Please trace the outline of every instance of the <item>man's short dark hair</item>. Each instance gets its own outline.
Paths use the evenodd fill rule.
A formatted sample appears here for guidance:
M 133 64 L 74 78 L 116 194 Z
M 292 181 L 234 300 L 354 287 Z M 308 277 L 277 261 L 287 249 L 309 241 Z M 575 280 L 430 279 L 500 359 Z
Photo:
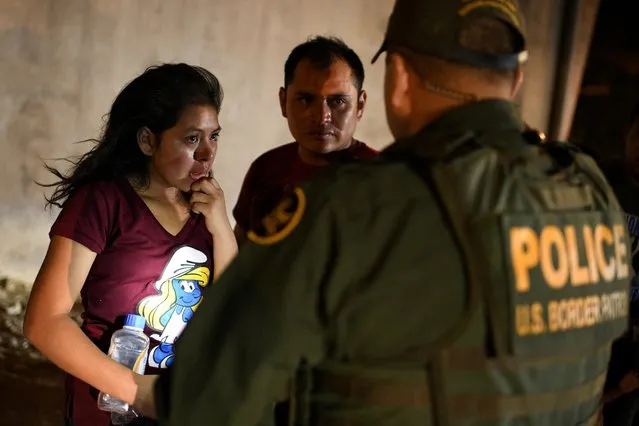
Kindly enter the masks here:
M 359 94 L 363 87 L 365 75 L 363 63 L 357 54 L 343 41 L 336 37 L 332 37 L 316 36 L 297 46 L 290 53 L 285 63 L 284 72 L 284 87 L 288 87 L 293 81 L 295 71 L 298 65 L 302 60 L 307 59 L 317 68 L 321 70 L 326 69 L 336 62 L 341 60 L 347 63 L 353 72 L 354 78 L 354 82 Z
M 497 19 L 479 18 L 467 22 L 460 31 L 459 40 L 460 45 L 470 50 L 485 54 L 491 54 L 495 55 L 516 53 L 518 45 L 517 33 L 507 24 Z M 452 66 L 468 68 L 474 67 L 450 62 L 427 55 L 422 55 L 400 46 L 389 46 L 389 51 L 398 53 L 404 57 L 418 75 L 425 80 L 439 80 L 447 75 Z M 509 77 L 513 75 L 512 71 L 473 68 L 491 82 L 495 79 Z M 433 83 L 441 83 L 441 81 L 433 81 Z

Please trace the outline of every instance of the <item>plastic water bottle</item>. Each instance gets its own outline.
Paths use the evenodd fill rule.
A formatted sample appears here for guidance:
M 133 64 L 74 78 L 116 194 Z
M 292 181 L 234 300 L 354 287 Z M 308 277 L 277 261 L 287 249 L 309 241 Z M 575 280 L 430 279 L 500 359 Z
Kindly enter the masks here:
M 150 341 L 148 337 L 144 333 L 145 319 L 141 316 L 132 314 L 128 314 L 125 320 L 124 327 L 113 334 L 108 354 L 111 358 L 119 363 L 124 365 L 139 374 L 144 374 Z M 102 410 L 130 416 L 129 404 L 123 401 L 113 397 L 101 391 L 98 397 L 98 408 Z
M 133 408 L 129 408 L 126 414 L 122 414 L 114 412 L 111 412 L 111 423 L 116 426 L 123 425 L 127 425 L 140 416 L 137 413 Z

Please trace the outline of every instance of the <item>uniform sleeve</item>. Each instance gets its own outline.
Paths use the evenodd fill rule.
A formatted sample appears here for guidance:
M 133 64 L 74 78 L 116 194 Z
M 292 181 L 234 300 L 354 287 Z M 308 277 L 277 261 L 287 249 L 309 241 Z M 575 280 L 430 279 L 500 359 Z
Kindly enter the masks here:
M 86 247 L 95 253 L 99 253 L 104 250 L 113 219 L 113 207 L 114 199 L 112 189 L 102 185 L 87 185 L 77 190 L 67 201 L 59 214 L 50 231 L 50 237 L 55 235 L 68 238 Z
M 256 178 L 257 170 L 256 163 L 252 163 L 244 179 L 238 198 L 237 202 L 232 212 L 238 226 L 244 230 L 248 230 L 250 225 L 251 205 L 253 197 L 255 193 L 254 183 Z
M 281 240 L 247 244 L 229 268 L 211 288 L 177 345 L 175 360 L 170 371 L 159 379 L 155 392 L 160 420 L 166 425 L 209 424 L 232 426 L 255 426 L 272 407 L 274 402 L 285 398 L 288 381 L 302 358 L 313 365 L 323 358 L 325 350 L 321 289 L 332 277 L 335 252 L 332 247 L 339 229 L 333 211 L 327 204 L 313 212 L 308 208 L 295 228 Z

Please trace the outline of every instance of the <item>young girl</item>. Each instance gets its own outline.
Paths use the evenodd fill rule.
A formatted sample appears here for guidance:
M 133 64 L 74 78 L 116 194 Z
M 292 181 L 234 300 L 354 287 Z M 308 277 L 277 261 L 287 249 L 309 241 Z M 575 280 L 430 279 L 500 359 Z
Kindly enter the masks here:
M 51 229 L 49 248 L 33 287 L 25 319 L 24 334 L 44 355 L 69 374 L 67 382 L 67 424 L 74 426 L 105 426 L 110 424 L 110 414 L 97 409 L 97 393 L 102 391 L 133 404 L 138 390 L 151 382 L 151 376 L 139 376 L 106 356 L 112 333 L 121 327 L 123 319 L 129 312 L 143 316 L 151 343 L 145 374 L 153 375 L 172 364 L 174 344 L 206 293 L 207 285 L 215 280 L 236 254 L 237 246 L 226 211 L 224 195 L 211 173 L 221 129 L 218 118 L 223 96 L 222 89 L 216 77 L 203 68 L 181 64 L 166 64 L 150 68 L 126 86 L 114 101 L 102 136 L 95 147 L 83 156 L 67 176 L 49 167 L 59 179 L 47 204 L 61 206 L 62 210 Z M 79 294 L 85 310 L 81 328 L 69 317 L 69 312 Z

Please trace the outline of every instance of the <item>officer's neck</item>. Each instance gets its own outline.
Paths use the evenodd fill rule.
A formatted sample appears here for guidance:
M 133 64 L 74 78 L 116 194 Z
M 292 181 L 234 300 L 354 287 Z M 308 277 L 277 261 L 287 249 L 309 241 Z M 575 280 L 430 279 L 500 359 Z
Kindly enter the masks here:
M 450 111 L 471 103 L 483 100 L 492 99 L 498 99 L 511 100 L 512 94 L 506 89 L 502 90 L 493 86 L 488 88 L 476 88 L 462 92 L 456 93 L 435 92 L 427 89 L 422 90 L 420 95 L 416 96 L 413 103 L 412 113 L 407 122 L 408 134 L 416 134 L 429 124 L 435 121 Z
M 411 112 L 405 123 L 405 134 L 412 135 L 419 133 L 425 127 L 447 113 L 464 105 L 472 101 L 454 98 L 431 92 L 424 90 L 422 93 L 414 97 L 412 103 Z

